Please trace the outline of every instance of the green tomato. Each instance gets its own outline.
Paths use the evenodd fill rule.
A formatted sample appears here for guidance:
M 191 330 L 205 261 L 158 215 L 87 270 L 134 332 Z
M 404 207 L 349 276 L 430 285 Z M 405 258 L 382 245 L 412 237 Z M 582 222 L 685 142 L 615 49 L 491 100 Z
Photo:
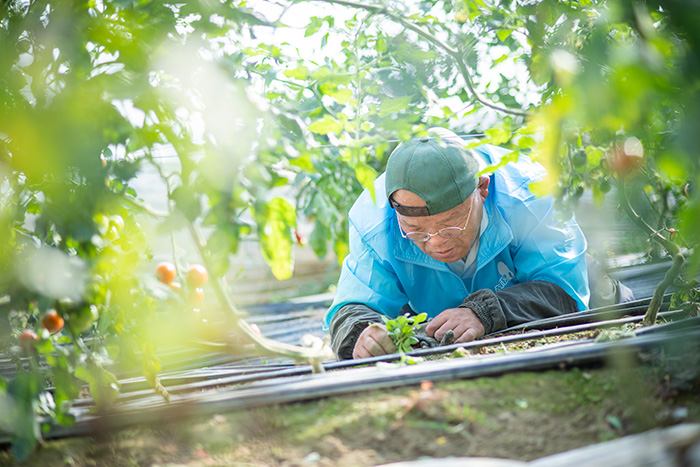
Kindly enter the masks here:
M 110 226 L 110 221 L 109 217 L 103 214 L 99 213 L 94 215 L 93 220 L 100 234 L 101 235 L 105 235 L 108 230 Z
M 119 232 L 118 228 L 114 225 L 110 225 L 110 226 L 106 233 L 105 237 L 108 241 L 112 242 L 118 239 L 119 237 Z
M 119 215 L 112 215 L 110 219 L 110 226 L 114 226 L 116 228 L 117 232 L 121 232 L 124 228 L 125 224 L 123 217 Z
M 90 305 L 89 307 L 85 307 L 69 315 L 69 321 L 74 331 L 78 333 L 81 333 L 89 329 L 99 317 L 99 313 L 95 305 Z

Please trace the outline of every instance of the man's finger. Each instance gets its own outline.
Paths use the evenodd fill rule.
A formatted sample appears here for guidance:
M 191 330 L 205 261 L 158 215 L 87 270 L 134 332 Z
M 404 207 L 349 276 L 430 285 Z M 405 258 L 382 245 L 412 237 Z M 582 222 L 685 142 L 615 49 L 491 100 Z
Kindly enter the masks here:
M 388 354 L 393 353 L 396 349 L 390 337 L 386 333 L 382 333 L 382 334 L 378 336 L 374 335 L 369 336 L 372 340 L 374 344 L 372 347 L 373 355 L 375 356 Z
M 362 332 L 353 350 L 353 358 L 365 358 L 393 353 L 396 349 L 391 339 L 384 328 L 380 326 L 370 326 Z
M 375 327 L 369 331 L 368 335 L 379 347 L 379 351 L 384 353 L 379 354 L 380 355 L 394 352 L 396 349 L 392 339 L 388 335 L 386 328 L 382 327 Z
M 440 314 L 438 314 L 435 318 L 431 319 L 426 325 L 425 330 L 427 335 L 432 337 L 436 337 L 435 334 L 443 325 L 447 321 L 447 317 Z M 443 333 L 444 335 L 444 330 Z
M 435 332 L 433 336 L 436 340 L 441 341 L 447 332 L 447 331 L 454 330 L 453 328 L 454 324 L 452 321 L 448 321 L 444 323 L 435 331 Z M 458 334 L 455 330 L 455 335 L 459 335 Z
M 469 342 L 474 340 L 478 337 L 478 333 L 476 329 L 469 327 L 457 338 L 456 338 L 454 342 L 457 343 L 462 343 Z M 458 335 L 457 331 L 455 334 Z

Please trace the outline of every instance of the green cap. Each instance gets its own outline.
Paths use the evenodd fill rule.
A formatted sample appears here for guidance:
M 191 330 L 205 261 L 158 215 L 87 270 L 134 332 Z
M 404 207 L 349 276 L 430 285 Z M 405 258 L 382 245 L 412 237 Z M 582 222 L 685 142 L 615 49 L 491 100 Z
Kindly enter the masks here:
M 389 157 L 386 170 L 386 193 L 392 207 L 404 216 L 426 216 L 438 214 L 449 210 L 464 202 L 474 191 L 478 185 L 479 162 L 471 150 L 466 149 L 464 140 L 452 132 L 444 129 L 439 129 L 438 138 L 416 138 L 400 144 Z M 390 197 L 396 190 L 405 189 L 417 195 L 426 202 L 426 207 L 401 206 Z

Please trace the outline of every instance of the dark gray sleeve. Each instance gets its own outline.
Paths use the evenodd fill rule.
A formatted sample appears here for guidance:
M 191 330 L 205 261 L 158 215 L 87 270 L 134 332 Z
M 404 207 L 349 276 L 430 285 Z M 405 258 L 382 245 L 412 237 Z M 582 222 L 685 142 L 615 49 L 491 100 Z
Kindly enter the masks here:
M 329 326 L 329 330 L 331 338 L 331 346 L 339 360 L 346 359 L 352 359 L 355 344 L 359 336 L 366 327 L 372 323 L 382 323 L 381 314 L 363 304 L 355 303 L 345 305 L 338 309 L 332 318 Z
M 578 311 L 576 301 L 559 286 L 553 283 L 545 281 L 529 281 L 512 286 L 497 292 L 486 289 L 478 290 L 467 297 L 459 307 L 471 308 L 481 320 L 487 334 L 520 324 L 540 319 Z

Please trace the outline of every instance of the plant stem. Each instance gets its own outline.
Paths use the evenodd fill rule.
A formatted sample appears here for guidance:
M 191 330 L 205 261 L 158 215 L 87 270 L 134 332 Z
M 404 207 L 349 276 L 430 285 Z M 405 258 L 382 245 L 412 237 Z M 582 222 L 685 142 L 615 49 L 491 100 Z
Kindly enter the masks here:
M 642 323 L 645 326 L 651 325 L 655 324 L 658 312 L 662 303 L 664 294 L 667 288 L 672 285 L 680 273 L 685 261 L 685 260 L 682 254 L 679 253 L 673 256 L 673 263 L 662 280 L 655 289 L 653 295 Z
M 667 288 L 673 284 L 676 278 L 678 278 L 685 262 L 684 256 L 682 255 L 678 246 L 661 235 L 659 231 L 650 226 L 634 209 L 630 203 L 627 194 L 626 178 L 624 175 L 619 178 L 618 183 L 621 205 L 623 209 L 634 223 L 638 225 L 641 229 L 650 235 L 650 239 L 657 242 L 666 249 L 673 259 L 673 263 L 662 280 L 655 289 L 653 295 L 646 312 L 642 324 L 646 326 L 654 324 L 662 302 L 663 296 Z
M 124 194 L 121 196 L 124 200 L 138 209 L 141 210 L 154 217 L 161 218 L 168 218 L 170 213 L 166 212 L 159 211 L 135 199 L 128 195 Z
M 238 335 L 253 343 L 258 352 L 262 355 L 287 357 L 302 362 L 308 362 L 313 366 L 315 372 L 320 366 L 320 362 L 333 356 L 332 351 L 325 345 L 320 349 L 290 345 L 267 338 L 256 333 L 244 319 L 245 314 L 238 309 L 232 300 L 224 275 L 211 282 L 217 296 L 228 312 L 228 316 L 232 319 L 231 323 L 236 329 Z M 208 270 L 213 271 L 209 254 L 206 248 L 206 242 L 197 226 L 190 222 L 189 227 L 191 235 L 197 246 L 205 266 Z M 217 351 L 232 350 L 240 346 L 236 344 L 208 344 L 215 346 L 209 349 L 220 349 Z M 205 343 L 199 341 L 198 346 L 202 347 Z

